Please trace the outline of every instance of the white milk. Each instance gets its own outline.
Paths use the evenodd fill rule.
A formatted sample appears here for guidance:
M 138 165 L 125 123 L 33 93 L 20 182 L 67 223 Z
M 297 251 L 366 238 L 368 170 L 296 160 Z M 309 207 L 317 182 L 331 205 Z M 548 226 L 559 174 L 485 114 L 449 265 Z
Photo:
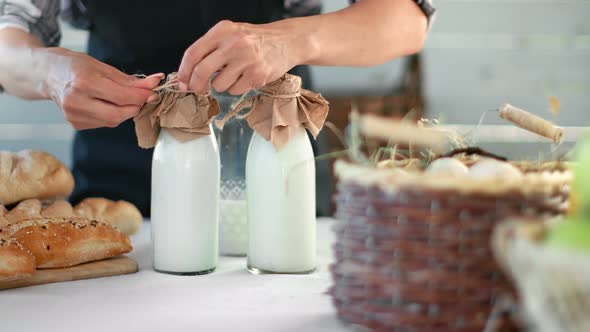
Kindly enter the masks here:
M 310 273 L 316 268 L 315 166 L 312 147 L 304 127 L 299 127 L 295 135 L 278 152 L 271 142 L 267 141 L 255 133 L 249 146 L 246 165 L 246 181 L 248 208 L 249 247 L 248 254 L 248 269 L 255 273 Z
M 247 219 L 247 205 L 246 200 L 228 200 L 220 200 L 219 238 L 220 250 L 221 255 L 240 256 L 245 256 L 247 252 L 248 248 Z
M 176 140 L 163 129 L 160 134 L 153 154 L 152 171 L 152 191 L 151 214 L 154 269 L 163 272 L 179 274 L 201 274 L 211 272 L 216 268 L 218 253 L 218 223 L 220 163 L 217 145 L 213 134 L 183 143 Z

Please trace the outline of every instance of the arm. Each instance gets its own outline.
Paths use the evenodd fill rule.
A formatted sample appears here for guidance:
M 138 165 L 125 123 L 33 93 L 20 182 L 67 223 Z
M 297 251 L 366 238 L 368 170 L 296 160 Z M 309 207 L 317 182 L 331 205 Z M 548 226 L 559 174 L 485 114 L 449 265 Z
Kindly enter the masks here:
M 152 90 L 164 75 L 153 75 L 146 79 L 139 79 L 125 74 L 84 54 L 57 47 L 46 48 L 37 36 L 59 36 L 59 31 L 53 31 L 47 28 L 58 25 L 47 24 L 58 17 L 38 16 L 39 21 L 26 25 L 19 14 L 31 16 L 29 12 L 18 13 L 18 10 L 8 13 L 2 11 L 4 2 L 0 0 L 0 24 L 9 20 L 10 24 L 0 25 L 0 84 L 7 93 L 26 99 L 53 99 L 63 111 L 66 119 L 77 129 L 86 129 L 106 126 L 113 127 L 135 115 L 152 94 Z M 36 10 L 35 5 L 56 6 L 55 2 L 38 0 L 28 3 L 28 10 Z M 58 42 L 47 39 L 42 42 L 51 43 Z M 26 1 L 19 1 L 20 5 Z
M 341 66 L 369 66 L 383 63 L 394 58 L 418 52 L 424 43 L 427 27 L 427 18 L 413 0 L 363 0 L 347 8 L 328 14 L 288 19 L 267 24 L 257 25 L 224 21 L 216 25 L 204 36 L 195 42 L 185 53 L 179 71 L 179 78 L 186 88 L 201 92 L 207 89 L 208 80 L 214 72 L 221 71 L 213 81 L 213 86 L 218 92 L 227 90 L 234 94 L 241 94 L 274 80 L 298 64 Z

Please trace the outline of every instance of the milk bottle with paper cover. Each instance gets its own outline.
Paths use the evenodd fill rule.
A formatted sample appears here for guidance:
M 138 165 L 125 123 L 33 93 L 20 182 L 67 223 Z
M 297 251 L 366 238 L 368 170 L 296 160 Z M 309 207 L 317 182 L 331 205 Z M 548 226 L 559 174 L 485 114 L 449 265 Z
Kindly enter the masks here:
M 300 76 L 287 75 L 259 89 L 258 94 L 238 105 L 237 110 L 251 106 L 251 110 L 245 116 L 249 125 L 255 132 L 250 143 L 246 164 L 246 180 L 248 211 L 249 244 L 248 253 L 248 269 L 254 273 L 309 273 L 315 270 L 316 262 L 315 164 L 311 143 L 306 133 L 306 129 L 316 138 L 324 123 L 328 110 L 328 103 L 321 95 L 302 89 Z
M 222 128 L 215 132 L 219 150 L 221 165 L 220 192 L 219 231 L 219 254 L 229 256 L 246 256 L 248 248 L 247 212 L 245 171 L 247 150 L 253 133 L 245 119 L 234 118 L 225 122 Z M 221 112 L 219 116 L 226 116 L 231 113 L 233 105 L 241 98 L 225 92 L 223 93 L 212 91 L 212 93 L 220 105 Z
M 153 248 L 153 266 L 156 271 L 167 273 L 185 275 L 203 274 L 212 272 L 216 268 L 218 253 L 218 225 L 220 162 L 216 141 L 212 133 L 211 123 L 220 110 L 215 99 L 209 95 L 200 95 L 193 92 L 180 92 L 177 87 L 175 74 L 170 74 L 166 83 L 158 88 L 159 100 L 146 104 L 135 118 L 136 132 L 140 147 L 147 148 L 155 146 L 152 164 L 151 223 Z

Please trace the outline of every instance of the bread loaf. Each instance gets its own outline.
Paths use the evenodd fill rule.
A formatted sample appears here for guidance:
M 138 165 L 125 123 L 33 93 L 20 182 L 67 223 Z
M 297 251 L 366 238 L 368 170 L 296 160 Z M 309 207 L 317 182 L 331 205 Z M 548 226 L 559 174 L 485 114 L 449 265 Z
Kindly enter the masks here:
M 74 207 L 74 213 L 78 216 L 94 219 L 106 222 L 118 228 L 123 233 L 127 235 L 132 235 L 141 227 L 142 221 L 142 216 L 139 210 L 131 203 L 124 201 L 113 201 L 102 198 L 87 198 Z
M 28 277 L 35 271 L 35 259 L 33 255 L 19 243 L 13 239 L 0 239 L 0 281 L 8 281 Z
M 8 222 L 5 216 L 8 212 L 8 210 L 2 205 L 0 205 L 0 229 L 8 224 Z
M 42 216 L 47 217 L 72 217 L 74 214 L 72 206 L 66 200 L 50 201 L 44 203 L 36 199 L 28 199 L 17 204 L 12 210 L 8 210 L 2 205 L 0 205 L 0 229 L 10 223 L 15 223 L 25 219 Z
M 42 202 L 36 199 L 28 199 L 17 204 L 12 210 L 8 211 L 4 206 L 0 205 L 0 228 L 5 226 L 9 223 L 15 223 L 25 219 L 29 219 L 35 217 L 72 217 L 76 216 L 94 219 L 111 224 L 127 235 L 131 235 L 137 232 L 142 223 L 142 216 L 138 209 L 131 203 L 124 201 L 113 201 L 103 198 L 88 198 L 80 202 L 74 209 L 68 201 L 62 200 L 50 201 Z
M 45 207 L 41 210 L 41 216 L 46 217 L 69 217 L 74 216 L 73 208 L 69 202 L 65 200 L 58 200 L 53 202 L 47 203 Z
M 20 221 L 0 229 L 0 238 L 11 238 L 16 240 L 32 253 L 36 260 L 37 268 L 58 268 L 72 266 L 87 262 L 110 258 L 131 251 L 132 247 L 128 238 L 111 225 L 91 219 L 78 217 L 58 218 L 37 217 Z
M 33 217 L 40 216 L 40 214 L 42 207 L 41 201 L 34 199 L 29 199 L 19 203 L 18 205 L 8 212 L 5 216 L 6 220 L 10 223 L 18 222 L 18 221 L 26 219 Z
M 41 151 L 26 150 L 15 153 L 4 151 L 0 151 L 0 204 L 4 205 L 8 205 L 28 199 L 35 198 L 41 199 L 60 198 L 65 198 L 71 194 L 74 186 L 73 176 L 66 166 L 57 159 L 49 154 Z

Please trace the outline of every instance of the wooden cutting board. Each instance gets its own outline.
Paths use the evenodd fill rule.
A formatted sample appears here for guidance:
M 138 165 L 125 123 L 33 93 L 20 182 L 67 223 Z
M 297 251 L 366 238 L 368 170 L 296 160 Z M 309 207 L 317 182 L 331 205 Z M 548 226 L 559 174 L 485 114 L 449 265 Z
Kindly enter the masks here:
M 0 290 L 5 289 L 24 287 L 38 285 L 61 282 L 112 276 L 134 273 L 138 271 L 138 264 L 133 260 L 125 256 L 121 256 L 105 260 L 83 264 L 67 268 L 55 269 L 48 269 L 38 270 L 30 277 L 23 279 L 10 281 L 0 282 Z

